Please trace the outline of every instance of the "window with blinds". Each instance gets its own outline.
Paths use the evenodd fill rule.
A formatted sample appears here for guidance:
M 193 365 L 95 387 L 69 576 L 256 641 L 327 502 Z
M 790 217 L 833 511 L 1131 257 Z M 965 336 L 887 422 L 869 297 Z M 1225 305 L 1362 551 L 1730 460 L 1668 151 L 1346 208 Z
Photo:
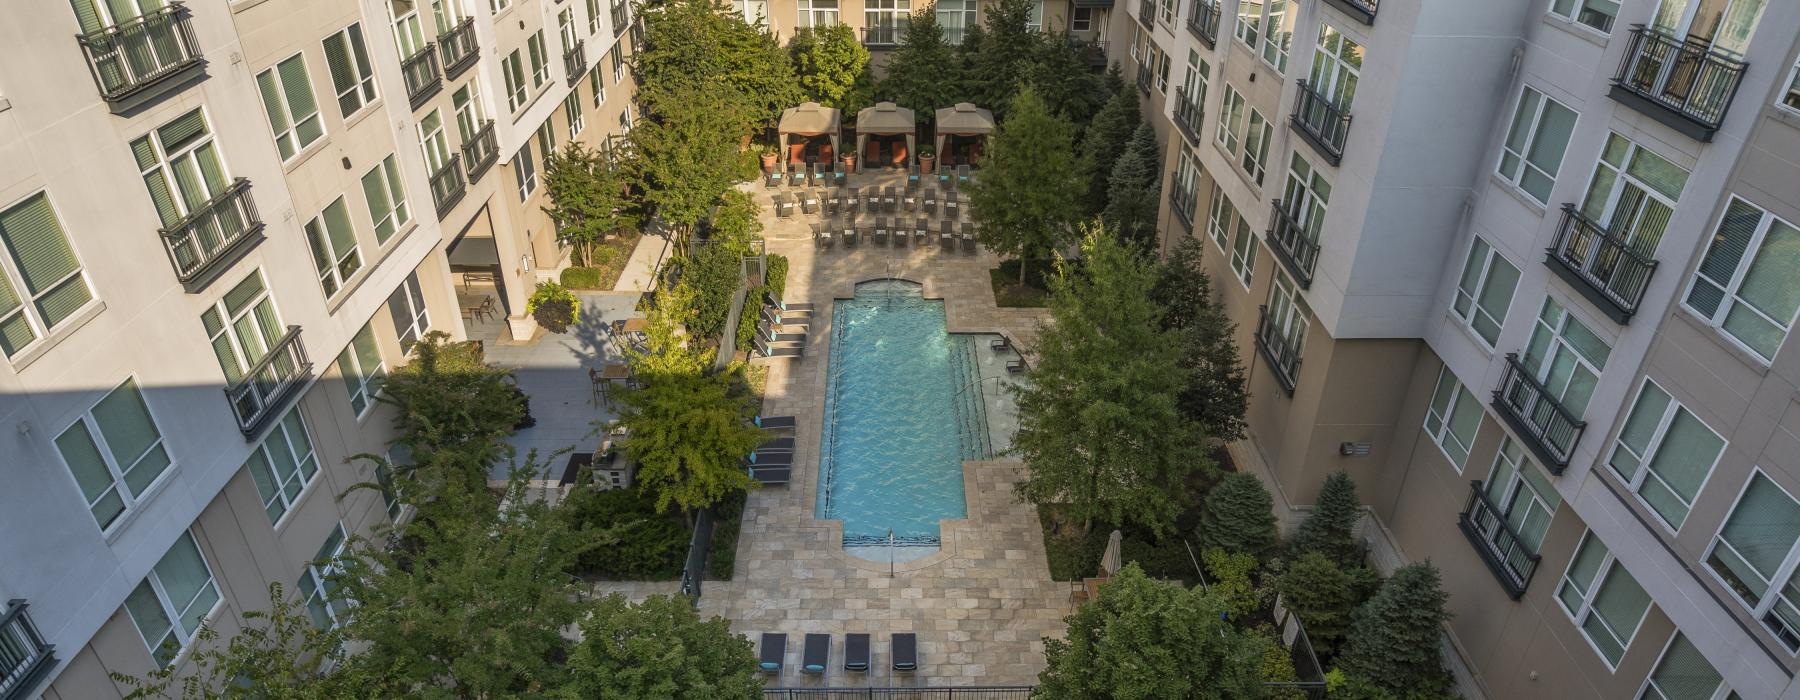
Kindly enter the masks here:
M 527 104 L 528 90 L 522 65 L 521 55 L 518 50 L 514 50 L 502 60 L 502 72 L 508 97 L 508 110 L 515 112 Z
M 293 407 L 269 432 L 263 442 L 253 451 L 245 463 L 265 507 L 265 511 L 272 524 L 278 524 L 291 509 L 319 470 L 315 452 L 297 407 Z
M 127 510 L 137 503 L 168 469 L 172 462 L 155 422 L 134 380 L 128 379 L 105 396 L 59 435 L 54 442 L 96 522 L 103 532 L 109 530 Z
M 1759 469 L 1753 472 L 1732 510 L 1712 542 L 1703 560 L 1709 570 L 1790 652 L 1800 651 L 1800 582 L 1795 581 L 1795 570 L 1800 563 L 1800 505 L 1789 492 Z
M 343 197 L 339 196 L 319 214 L 305 224 L 304 228 L 309 246 L 315 261 L 316 271 L 327 298 L 336 294 L 361 267 L 362 259 Z
M 221 598 L 210 569 L 191 532 L 184 532 L 154 568 L 126 599 L 125 607 L 159 666 L 167 667 L 180 656 L 180 652 L 192 639 Z
M 564 102 L 564 106 L 570 138 L 574 139 L 585 127 L 584 117 L 577 90 L 572 89 Z
M 1578 115 L 1574 111 L 1530 87 L 1524 87 L 1506 138 L 1497 173 L 1539 203 L 1547 203 Z
M 273 348 L 286 333 L 272 299 L 267 291 L 261 272 L 254 271 L 225 294 L 217 304 L 202 313 L 202 322 L 228 383 L 235 384 L 243 378 L 244 374 Z
M 1607 463 L 1620 478 L 1671 530 L 1678 531 L 1684 523 L 1700 490 L 1722 455 L 1726 441 L 1655 382 L 1646 378 Z
M 1604 544 L 1589 530 L 1562 578 L 1556 595 L 1560 603 L 1610 670 L 1615 669 L 1630 645 L 1652 602 L 1650 597 L 1627 570 L 1619 564 Z
M 396 331 L 402 352 L 407 353 L 431 328 L 429 314 L 416 271 L 410 274 L 390 296 L 387 303 Z
M 532 88 L 542 87 L 549 79 L 548 56 L 543 30 L 540 29 L 529 38 L 527 46 L 530 61 Z
M 411 220 L 395 157 L 391 154 L 362 177 L 361 182 L 370 217 L 378 244 L 385 242 Z
M 338 360 L 340 374 L 348 391 L 350 404 L 357 418 L 364 417 L 375 402 L 375 397 L 385 376 L 385 371 L 371 326 L 366 323 L 353 338 L 351 343 L 340 353 Z
M 1734 194 L 1722 216 L 1687 293 L 1684 304 L 1765 362 L 1772 361 L 1787 337 L 1800 310 L 1800 229 Z
M 0 275 L 0 350 L 9 358 L 14 357 L 88 305 L 94 298 L 79 261 L 63 230 L 46 193 L 41 191 L 0 213 L 0 239 L 8 253 Z
M 341 116 L 346 119 L 374 101 L 378 95 L 360 24 L 353 23 L 343 30 L 325 38 L 323 45 Z
M 279 153 L 285 162 L 321 138 L 325 133 L 303 56 L 296 54 L 257 74 L 257 82 Z
M 1638 696 L 1639 700 L 1741 700 L 1740 696 L 1725 685 L 1723 677 L 1692 642 L 1678 631 L 1671 636 L 1670 641 Z
M 142 177 L 164 228 L 173 230 L 194 215 L 203 211 L 230 186 L 231 179 L 202 110 L 196 109 L 133 141 L 131 147 Z

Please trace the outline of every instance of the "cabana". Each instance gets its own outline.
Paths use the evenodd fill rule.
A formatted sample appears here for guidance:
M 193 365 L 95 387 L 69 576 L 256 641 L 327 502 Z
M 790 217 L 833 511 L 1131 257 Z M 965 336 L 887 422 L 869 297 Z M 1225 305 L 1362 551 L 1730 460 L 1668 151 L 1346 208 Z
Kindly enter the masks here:
M 814 138 L 821 136 L 829 136 L 829 146 L 821 145 L 813 151 L 816 161 L 829 164 L 839 151 L 841 124 L 841 111 L 835 108 L 826 107 L 814 102 L 808 102 L 796 107 L 784 110 L 778 125 L 780 152 L 787 163 L 805 163 L 808 143 Z M 790 136 L 802 137 L 799 143 L 789 146 Z
M 891 102 L 881 102 L 858 112 L 856 126 L 858 146 L 865 167 L 888 166 L 903 167 L 911 163 L 915 150 L 916 131 L 914 110 L 897 106 Z M 883 141 L 897 141 L 885 151 L 881 148 Z M 904 135 L 904 147 L 900 146 L 895 137 Z M 870 136 L 877 137 L 872 149 L 870 145 Z
M 958 103 L 953 107 L 936 110 L 936 152 L 939 157 L 939 162 L 945 165 L 971 165 L 978 161 L 984 149 L 988 135 L 994 131 L 995 123 L 992 112 L 969 103 Z M 958 145 L 952 138 L 964 141 L 959 155 L 953 155 L 952 151 L 947 149 Z

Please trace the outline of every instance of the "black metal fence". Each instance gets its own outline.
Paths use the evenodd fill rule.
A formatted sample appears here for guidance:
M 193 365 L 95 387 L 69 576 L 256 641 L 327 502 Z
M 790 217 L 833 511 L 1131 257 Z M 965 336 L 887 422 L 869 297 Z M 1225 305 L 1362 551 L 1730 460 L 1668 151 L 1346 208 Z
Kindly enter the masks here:
M 701 509 L 696 517 L 695 526 L 689 545 L 681 581 L 681 589 L 683 594 L 696 601 L 701 595 L 701 590 L 711 552 L 714 517 L 710 509 Z

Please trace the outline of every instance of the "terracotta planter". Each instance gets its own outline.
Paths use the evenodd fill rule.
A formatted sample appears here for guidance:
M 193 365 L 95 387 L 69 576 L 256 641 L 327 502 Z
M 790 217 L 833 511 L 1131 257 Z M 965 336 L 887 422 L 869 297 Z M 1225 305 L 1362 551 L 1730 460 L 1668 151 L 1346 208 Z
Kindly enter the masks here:
M 935 159 L 935 154 L 926 153 L 918 156 L 918 160 L 920 172 L 925 174 L 934 173 Z
M 856 159 L 854 155 L 845 155 L 841 157 L 841 162 L 846 173 L 856 173 L 855 164 Z
M 768 152 L 764 152 L 760 154 L 762 168 L 764 172 L 772 172 L 777 164 L 778 154 Z

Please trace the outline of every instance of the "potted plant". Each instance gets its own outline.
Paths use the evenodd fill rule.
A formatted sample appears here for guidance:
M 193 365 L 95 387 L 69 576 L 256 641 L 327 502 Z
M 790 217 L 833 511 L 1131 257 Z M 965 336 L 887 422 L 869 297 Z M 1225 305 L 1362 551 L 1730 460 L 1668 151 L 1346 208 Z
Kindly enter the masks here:
M 761 164 L 764 173 L 771 172 L 775 169 L 779 155 L 775 146 L 767 146 L 760 152 Z
M 919 167 L 921 173 L 930 173 L 935 172 L 935 155 L 933 147 L 929 145 L 925 145 L 920 148 L 918 159 Z
M 844 173 L 856 173 L 855 166 L 856 157 L 854 153 L 847 152 L 840 157 Z
M 527 301 L 526 310 L 542 327 L 553 333 L 564 333 L 579 320 L 580 300 L 574 293 L 556 281 L 540 282 L 536 289 Z

